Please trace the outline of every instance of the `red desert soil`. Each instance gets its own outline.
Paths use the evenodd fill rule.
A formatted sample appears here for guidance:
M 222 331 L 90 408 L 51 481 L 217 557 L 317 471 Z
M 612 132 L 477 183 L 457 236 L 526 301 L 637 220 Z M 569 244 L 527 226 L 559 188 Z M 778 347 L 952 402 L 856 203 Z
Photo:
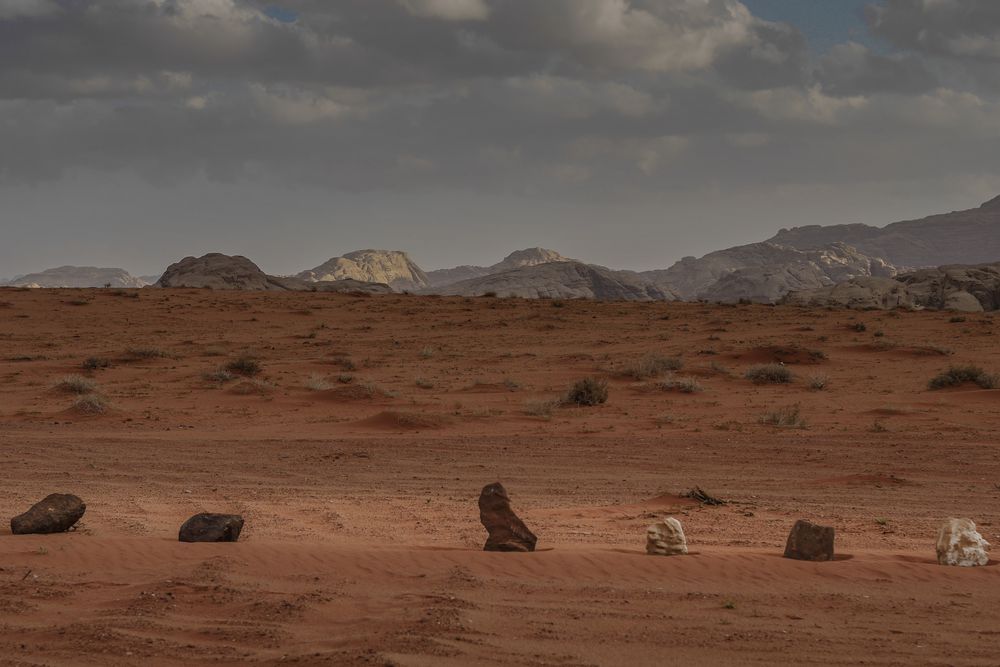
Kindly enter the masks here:
M 0 500 L 3 522 L 51 492 L 75 492 L 89 504 L 78 531 L 52 536 L 0 536 L 0 663 L 7 665 L 450 665 L 875 664 L 996 665 L 1000 660 L 1000 567 L 944 568 L 934 561 L 935 530 L 946 517 L 971 517 L 989 541 L 1000 543 L 1000 391 L 969 387 L 929 392 L 927 380 L 952 364 L 973 363 L 1000 372 L 997 320 L 986 314 L 954 322 L 948 313 L 814 311 L 786 308 L 311 294 L 0 289 L 0 441 L 4 474 Z M 476 501 L 481 487 L 496 480 L 508 487 L 515 509 L 540 539 L 534 554 L 484 553 Z M 812 564 L 780 558 L 789 528 L 801 517 L 836 527 L 838 561 Z M 240 512 L 247 520 L 239 544 L 176 543 L 179 524 L 199 511 Z M 703 392 L 664 391 L 623 372 L 648 352 L 684 358 L 676 377 L 696 380 Z M 682 520 L 692 554 L 681 558 L 644 555 L 644 527 L 666 513 Z M 610 380 L 610 400 L 592 409 L 551 406 L 573 381 L 590 374 Z M 70 373 L 90 377 L 110 407 L 97 417 L 72 408 L 76 396 L 54 386 Z M 795 376 L 789 385 L 756 385 L 743 378 L 746 367 L 782 356 Z M 262 370 L 256 378 L 221 381 L 208 375 L 243 355 L 257 360 Z M 761 423 L 766 413 L 797 405 L 806 428 L 781 428 Z M 680 495 L 697 486 L 731 503 L 704 507 Z M 110 368 L 83 371 L 88 357 L 109 360 Z M 826 389 L 810 390 L 811 376 L 827 376 Z

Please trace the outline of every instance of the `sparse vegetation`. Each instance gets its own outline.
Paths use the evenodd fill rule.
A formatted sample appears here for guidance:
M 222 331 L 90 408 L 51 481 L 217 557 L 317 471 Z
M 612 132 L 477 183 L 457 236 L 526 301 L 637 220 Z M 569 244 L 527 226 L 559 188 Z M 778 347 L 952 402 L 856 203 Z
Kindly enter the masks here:
M 421 349 L 418 355 L 423 359 L 428 359 L 432 358 L 435 354 L 436 350 L 432 347 L 427 346 Z
M 850 327 L 856 332 L 860 333 L 864 332 L 868 329 L 865 324 L 861 322 L 857 322 Z
M 234 374 L 224 369 L 217 369 L 217 370 L 204 373 L 202 376 L 204 380 L 221 384 L 232 381 L 237 378 Z
M 594 406 L 605 403 L 608 398 L 608 384 L 606 380 L 592 377 L 588 377 L 580 380 L 575 383 L 566 394 L 565 401 L 567 403 L 582 406 Z
M 656 387 L 663 391 L 677 391 L 683 393 L 697 393 L 703 391 L 702 385 L 692 378 L 678 378 L 672 376 L 656 383 Z
M 434 383 L 431 381 L 424 378 L 416 378 L 414 382 L 417 387 L 424 389 L 430 389 L 434 388 Z
M 511 391 L 518 391 L 521 387 L 521 383 L 514 379 L 507 377 L 509 378 L 504 378 L 503 383 L 506 388 Z
M 135 361 L 138 360 L 145 360 L 159 358 L 165 358 L 171 356 L 161 348 L 149 346 L 136 346 L 127 348 L 125 352 L 126 359 Z
M 89 357 L 82 362 L 82 367 L 86 370 L 91 371 L 110 368 L 113 364 L 109 359 L 97 357 Z
M 56 388 L 65 392 L 79 394 L 86 394 L 95 390 L 96 384 L 93 380 L 77 375 L 71 375 L 63 377 L 57 384 Z
M 670 357 L 654 353 L 648 353 L 639 359 L 620 368 L 618 374 L 637 380 L 643 380 L 657 377 L 667 372 L 680 370 L 683 366 L 683 360 L 678 357 Z
M 808 381 L 808 385 L 811 390 L 818 391 L 826 389 L 829 383 L 829 378 L 825 375 L 814 375 L 809 377 Z
M 545 400 L 529 400 L 524 403 L 524 409 L 525 413 L 531 416 L 550 418 L 555 408 L 559 407 L 560 401 L 553 399 Z
M 341 356 L 334 358 L 333 363 L 337 365 L 344 371 L 353 371 L 357 370 L 357 366 L 353 360 L 346 356 Z
M 786 428 L 797 428 L 804 429 L 807 425 L 806 420 L 802 417 L 799 404 L 783 407 L 767 413 L 760 418 L 760 422 L 763 424 Z
M 333 385 L 327 381 L 325 377 L 319 374 L 311 374 L 306 382 L 306 387 L 313 391 L 325 391 L 331 389 Z
M 348 374 L 341 374 L 337 376 L 337 382 L 343 384 L 349 384 L 353 382 L 355 376 Z
M 81 396 L 74 401 L 73 408 L 82 414 L 91 415 L 98 415 L 106 413 L 109 407 L 106 400 L 101 396 L 94 393 Z
M 792 374 L 790 370 L 784 365 L 777 363 L 771 363 L 752 366 L 745 372 L 744 377 L 756 384 L 785 384 L 791 382 Z
M 996 389 L 1000 384 L 1000 378 L 995 374 L 988 373 L 978 366 L 970 365 L 963 366 L 953 366 L 934 377 L 929 382 L 929 388 L 934 390 L 961 385 L 967 383 L 973 383 L 984 389 Z
M 257 375 L 262 371 L 262 367 L 256 359 L 248 356 L 241 356 L 231 361 L 224 366 L 224 369 L 234 374 L 246 377 L 253 377 Z

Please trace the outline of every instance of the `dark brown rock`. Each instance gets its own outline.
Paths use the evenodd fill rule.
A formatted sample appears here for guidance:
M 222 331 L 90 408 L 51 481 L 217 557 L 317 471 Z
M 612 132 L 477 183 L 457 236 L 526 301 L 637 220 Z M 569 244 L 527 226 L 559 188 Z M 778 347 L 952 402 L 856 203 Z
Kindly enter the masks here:
M 237 542 L 244 524 L 243 516 L 237 515 L 206 513 L 202 513 L 189 518 L 181 527 L 179 533 L 179 542 Z
M 833 527 L 821 526 L 806 520 L 799 520 L 794 525 L 788 538 L 783 557 L 801 560 L 816 561 L 828 561 L 834 559 L 834 540 L 835 532 Z
M 84 514 L 86 509 L 85 503 L 77 496 L 70 494 L 51 494 L 24 513 L 11 519 L 11 530 L 13 534 L 47 534 L 65 532 L 75 525 Z
M 534 551 L 537 538 L 516 515 L 511 508 L 509 497 L 503 485 L 498 482 L 484 487 L 479 498 L 480 520 L 490 534 L 484 546 L 484 551 L 527 552 Z

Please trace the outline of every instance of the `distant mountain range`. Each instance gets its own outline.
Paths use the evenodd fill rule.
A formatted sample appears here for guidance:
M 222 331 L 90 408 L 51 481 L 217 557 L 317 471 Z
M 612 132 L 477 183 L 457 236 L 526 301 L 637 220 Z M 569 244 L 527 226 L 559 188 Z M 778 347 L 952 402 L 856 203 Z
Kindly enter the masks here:
M 587 298 L 617 300 L 690 300 L 858 304 L 890 303 L 904 288 L 913 304 L 930 307 L 994 308 L 992 269 L 973 266 L 953 267 L 946 265 L 984 265 L 1000 260 L 1000 200 L 999 196 L 977 208 L 877 227 L 861 224 L 786 228 L 767 241 L 719 250 L 698 258 L 686 257 L 667 268 L 640 272 L 611 269 L 570 259 L 553 250 L 535 247 L 516 251 L 491 266 L 464 265 L 425 272 L 404 251 L 368 249 L 347 253 L 290 277 L 268 276 L 247 258 L 217 254 L 186 258 L 168 268 L 161 277 L 145 276 L 137 278 L 120 269 L 66 266 L 16 278 L 9 285 L 36 287 L 139 287 L 149 284 L 223 289 L 403 291 L 430 294 L 477 296 L 487 294 L 533 298 Z M 921 286 L 926 280 L 938 286 L 940 294 L 932 296 Z M 963 292 L 949 299 L 941 294 Z M 932 268 L 939 273 L 915 271 Z

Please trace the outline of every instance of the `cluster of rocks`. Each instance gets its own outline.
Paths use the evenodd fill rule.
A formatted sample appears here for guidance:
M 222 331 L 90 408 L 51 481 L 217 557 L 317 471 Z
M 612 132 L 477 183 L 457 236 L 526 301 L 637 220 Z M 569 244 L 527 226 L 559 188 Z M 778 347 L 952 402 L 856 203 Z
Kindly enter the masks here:
M 480 520 L 489 534 L 483 551 L 514 552 L 534 552 L 538 538 L 512 510 L 508 492 L 500 482 L 483 487 L 478 501 Z M 79 497 L 71 494 L 51 494 L 11 520 L 11 530 L 14 535 L 60 533 L 72 529 L 86 512 L 86 505 Z M 989 544 L 977 530 L 973 520 L 950 518 L 939 528 L 936 545 L 937 559 L 941 565 L 965 567 L 982 566 L 989 564 Z M 816 524 L 807 520 L 797 520 L 789 534 L 784 552 L 786 558 L 809 561 L 834 561 L 835 528 Z M 199 513 L 186 520 L 180 528 L 178 538 L 182 542 L 238 542 L 244 523 L 243 516 L 233 514 Z M 651 555 L 671 556 L 688 554 L 687 540 L 681 522 L 673 517 L 666 517 L 646 528 L 646 552 Z
M 14 535 L 60 533 L 70 531 L 86 513 L 86 504 L 77 495 L 56 493 L 48 496 L 23 513 L 11 519 L 11 530 Z M 184 522 L 179 531 L 179 542 L 234 542 L 238 541 L 244 522 L 243 517 L 238 515 L 206 513 L 200 513 Z

